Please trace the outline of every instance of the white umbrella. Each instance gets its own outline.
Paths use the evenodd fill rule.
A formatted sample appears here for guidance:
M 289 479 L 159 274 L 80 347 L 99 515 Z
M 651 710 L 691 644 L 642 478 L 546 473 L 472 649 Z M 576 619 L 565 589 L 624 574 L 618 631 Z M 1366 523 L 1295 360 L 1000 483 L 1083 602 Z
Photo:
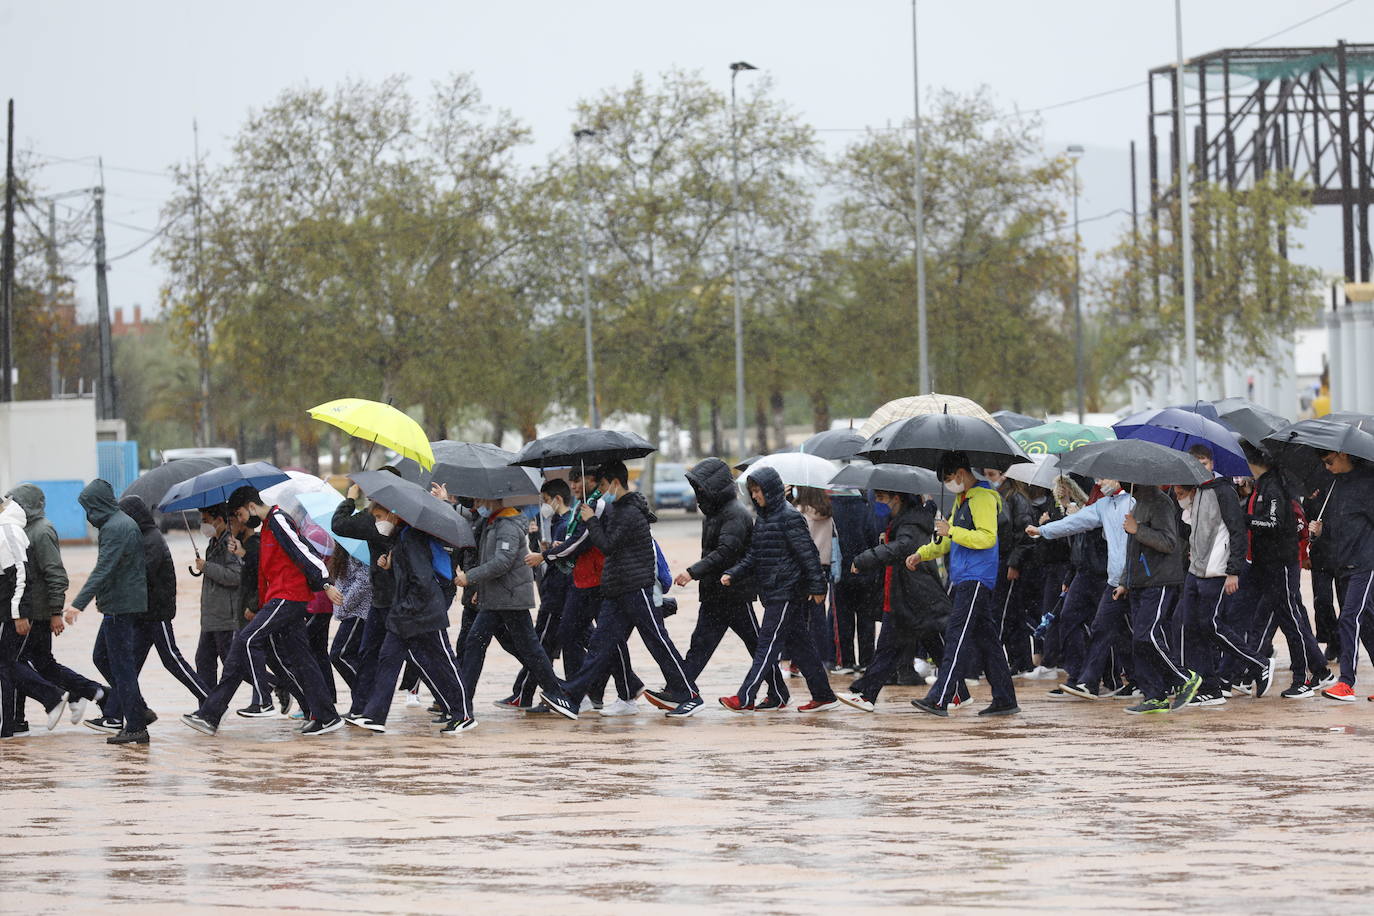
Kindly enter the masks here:
M 1004 476 L 1052 491 L 1057 479 L 1063 472 L 1059 465 L 1059 456 L 1052 454 L 1031 454 L 1030 458 L 1032 463 L 1012 465 L 1006 472 Z
M 337 490 L 320 478 L 299 471 L 288 470 L 283 473 L 287 473 L 290 479 L 261 491 L 262 497 L 271 505 L 278 505 L 298 522 L 307 515 L 306 509 L 296 497 L 301 493 L 331 492 L 337 495 Z
M 740 478 L 740 487 L 746 487 L 745 481 L 759 468 L 770 467 L 778 473 L 785 485 L 813 487 L 823 489 L 828 487 L 830 481 L 836 474 L 838 467 L 836 463 L 810 454 L 794 452 L 765 456 L 750 466 Z
M 867 438 L 894 421 L 920 415 L 945 413 L 978 417 L 1001 431 L 1001 427 L 984 408 L 970 399 L 958 396 L 931 393 L 924 395 L 900 398 L 889 402 L 878 408 L 858 430 L 859 434 Z

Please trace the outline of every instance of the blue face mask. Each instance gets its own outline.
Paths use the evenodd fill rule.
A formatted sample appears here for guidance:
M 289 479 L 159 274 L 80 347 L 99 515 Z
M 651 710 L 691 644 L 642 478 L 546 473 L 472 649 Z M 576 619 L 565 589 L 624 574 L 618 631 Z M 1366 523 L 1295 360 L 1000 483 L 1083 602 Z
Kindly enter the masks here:
M 489 518 L 493 512 L 488 506 L 481 506 L 477 508 L 478 515 L 484 519 Z
M 612 493 L 604 493 L 601 498 L 603 500 L 607 503 L 613 503 L 616 498 L 616 494 Z

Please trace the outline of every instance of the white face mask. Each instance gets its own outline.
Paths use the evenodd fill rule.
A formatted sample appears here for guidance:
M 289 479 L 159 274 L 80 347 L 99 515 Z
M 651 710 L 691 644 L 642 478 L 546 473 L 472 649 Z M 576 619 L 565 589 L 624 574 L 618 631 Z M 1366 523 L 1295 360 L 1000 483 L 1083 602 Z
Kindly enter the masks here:
M 379 533 L 383 536 L 389 536 L 395 531 L 395 524 L 386 520 L 377 520 L 375 525 Z
M 965 491 L 965 485 L 962 483 L 954 480 L 944 481 L 944 488 L 951 493 L 957 495 Z
M 1109 497 L 1114 495 L 1120 491 L 1120 487 L 1114 484 L 1103 484 L 1099 486 L 1103 495 Z
M 201 534 L 208 539 L 217 535 L 217 529 L 213 524 L 205 523 L 200 526 Z
M 540 507 L 540 513 L 541 517 L 547 520 L 552 519 L 555 513 L 552 504 L 544 503 Z

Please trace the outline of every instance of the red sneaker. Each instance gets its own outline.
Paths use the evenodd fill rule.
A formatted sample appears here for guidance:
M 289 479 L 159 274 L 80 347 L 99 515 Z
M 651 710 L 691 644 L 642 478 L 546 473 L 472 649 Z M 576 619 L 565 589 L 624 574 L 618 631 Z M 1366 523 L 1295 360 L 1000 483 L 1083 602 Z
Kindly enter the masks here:
M 727 709 L 733 712 L 740 713 L 751 712 L 755 711 L 755 707 L 751 705 L 743 705 L 738 696 L 719 697 L 718 703 Z
M 1339 680 L 1337 683 L 1321 691 L 1322 695 L 1329 699 L 1347 702 L 1354 702 L 1357 698 L 1351 686 Z
M 813 700 L 796 708 L 799 713 L 806 713 L 827 711 L 836 708 L 840 705 L 838 699 L 834 699 L 827 701 L 817 701 Z

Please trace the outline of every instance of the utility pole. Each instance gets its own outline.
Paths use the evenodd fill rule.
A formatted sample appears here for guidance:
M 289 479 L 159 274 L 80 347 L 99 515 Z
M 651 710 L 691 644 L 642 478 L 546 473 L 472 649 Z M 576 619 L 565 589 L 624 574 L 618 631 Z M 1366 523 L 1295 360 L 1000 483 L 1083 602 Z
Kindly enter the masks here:
M 1081 287 L 1079 221 L 1079 198 L 1078 159 L 1084 154 L 1084 148 L 1079 145 L 1070 145 L 1067 151 L 1072 160 L 1073 192 L 1074 257 L 1074 279 L 1073 302 L 1075 337 L 1076 405 L 1079 425 L 1085 423 L 1085 365 L 1081 297 Z
M 112 350 L 110 320 L 106 275 L 107 271 L 103 207 L 104 191 L 102 162 L 100 184 L 93 191 L 95 214 L 95 247 L 100 378 L 97 391 L 97 418 L 105 420 L 115 419 L 117 415 L 115 383 L 112 362 Z
M 587 411 L 588 425 L 592 428 L 600 428 L 600 419 L 596 396 L 595 364 L 591 309 L 589 250 L 585 209 L 585 191 L 580 146 L 583 139 L 595 136 L 595 131 L 587 128 L 574 130 L 574 145 L 578 184 L 578 203 L 579 237 L 581 253 L 581 268 L 588 407 Z
M 202 244 L 201 217 L 202 203 L 200 161 L 198 139 L 198 122 L 193 118 L 193 145 L 195 161 L 195 197 L 193 206 L 195 261 L 193 268 L 196 298 L 198 359 L 200 364 L 200 401 L 198 443 L 201 447 L 209 447 L 211 438 L 209 345 L 210 323 L 205 298 L 202 274 Z
M 58 315 L 57 304 L 59 289 L 59 265 L 56 235 L 56 200 L 49 198 L 48 203 L 48 236 L 47 240 L 48 260 L 48 304 L 54 315 Z M 50 397 L 56 400 L 60 391 L 60 380 L 58 335 L 54 335 L 50 352 Z
M 1190 170 L 1188 152 L 1186 106 L 1184 102 L 1185 89 L 1181 0 L 1175 0 L 1177 62 L 1176 69 L 1178 129 L 1176 138 L 1179 181 L 1183 299 L 1185 328 L 1185 387 L 1187 402 L 1194 405 L 1199 398 L 1195 311 L 1194 268 L 1192 246 Z
M 14 401 L 13 305 L 13 296 L 15 265 L 14 238 L 15 179 L 13 162 L 14 146 L 14 102 L 11 98 L 8 102 L 6 170 L 3 241 L 0 257 L 0 369 L 3 373 L 3 379 L 0 383 L 0 401 L 9 402 Z
M 739 61 L 730 64 L 731 76 L 732 191 L 731 208 L 733 239 L 731 250 L 731 267 L 734 308 L 735 359 L 736 379 L 736 414 L 739 456 L 741 460 L 748 455 L 745 419 L 745 389 L 743 308 L 739 269 L 740 234 L 739 219 L 739 141 L 736 110 L 736 79 L 740 72 L 758 69 L 747 62 Z
M 912 30 L 914 105 L 914 196 L 915 250 L 918 346 L 918 394 L 931 393 L 932 385 L 929 358 L 924 245 L 923 198 L 923 156 L 920 109 L 920 91 L 918 57 L 917 0 L 912 0 Z

